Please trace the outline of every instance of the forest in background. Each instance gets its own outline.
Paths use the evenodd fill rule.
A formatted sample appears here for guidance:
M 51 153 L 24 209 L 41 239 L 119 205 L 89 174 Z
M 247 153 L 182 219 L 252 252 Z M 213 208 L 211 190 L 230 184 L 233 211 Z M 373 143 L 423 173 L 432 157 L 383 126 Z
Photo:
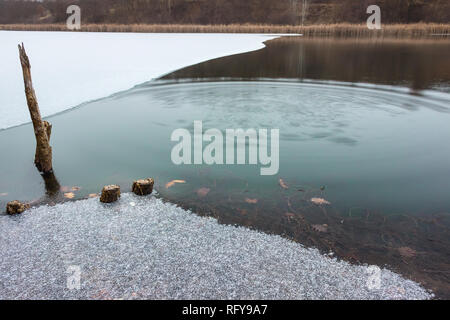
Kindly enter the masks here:
M 82 11 L 82 23 L 101 24 L 202 24 L 206 25 L 231 24 L 310 25 L 315 24 L 346 23 L 364 23 L 369 15 L 365 12 L 369 5 L 375 4 L 380 6 L 382 23 L 408 23 L 427 22 L 450 23 L 450 0 L 244 0 L 89 0 L 44 0 L 40 1 L 12 0 L 0 0 L 0 24 L 45 24 L 64 23 L 67 18 L 66 10 L 69 5 L 74 4 L 79 5 Z

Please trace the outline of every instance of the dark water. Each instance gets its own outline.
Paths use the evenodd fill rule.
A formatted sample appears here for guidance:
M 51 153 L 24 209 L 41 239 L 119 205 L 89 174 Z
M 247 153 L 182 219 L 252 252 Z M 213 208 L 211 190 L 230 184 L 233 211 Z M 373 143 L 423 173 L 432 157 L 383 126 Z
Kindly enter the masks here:
M 448 42 L 359 42 L 343 40 L 280 39 L 268 43 L 267 49 L 206 62 L 168 75 L 166 79 L 226 78 L 231 81 L 158 81 L 88 104 L 48 119 L 53 125 L 53 140 L 55 177 L 46 180 L 49 197 L 44 197 L 46 185 L 33 166 L 34 146 L 32 126 L 28 124 L 0 132 L 0 145 L 4 151 L 0 159 L 0 195 L 0 204 L 3 208 L 9 199 L 61 201 L 63 193 L 76 186 L 73 192 L 78 199 L 96 193 L 106 184 L 120 184 L 123 191 L 129 191 L 133 179 L 154 176 L 160 196 L 201 213 L 216 216 L 220 222 L 243 225 L 292 238 L 306 245 L 334 252 L 341 258 L 355 262 L 385 264 L 432 289 L 443 297 L 449 297 L 450 243 L 450 150 L 447 146 L 450 139 L 450 106 L 448 61 L 441 50 L 448 49 Z M 174 165 L 169 157 L 175 142 L 170 142 L 170 135 L 176 128 L 185 128 L 192 132 L 194 120 L 202 120 L 204 129 L 251 128 L 278 128 L 280 132 L 280 170 L 276 176 L 261 176 L 258 165 Z M 315 205 L 311 198 L 325 198 L 330 205 Z M 166 184 L 174 179 L 186 181 L 168 188 Z M 360 82 L 395 85 L 371 87 Z M 410 70 L 416 65 L 427 72 Z M 440 88 L 436 90 L 419 91 L 426 88 Z
M 450 40 L 402 40 L 380 39 L 376 40 L 358 39 L 344 39 L 285 37 L 269 41 L 265 49 L 248 53 L 216 59 L 179 70 L 164 77 L 166 79 L 195 78 L 235 78 L 249 79 L 276 78 L 329 80 L 351 82 L 361 82 L 404 86 L 416 90 L 428 89 L 432 88 L 450 92 Z

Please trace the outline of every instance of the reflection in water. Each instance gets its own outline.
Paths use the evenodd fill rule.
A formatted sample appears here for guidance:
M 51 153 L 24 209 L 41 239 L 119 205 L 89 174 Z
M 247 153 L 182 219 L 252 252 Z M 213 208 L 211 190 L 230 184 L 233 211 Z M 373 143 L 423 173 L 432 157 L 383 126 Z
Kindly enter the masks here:
M 427 284 L 444 295 L 449 293 L 445 286 L 445 274 L 438 271 L 449 269 L 449 199 L 450 149 L 441 147 L 450 139 L 449 112 L 449 96 L 444 93 L 410 95 L 394 89 L 390 91 L 349 86 L 279 81 L 233 82 L 167 84 L 156 83 L 87 104 L 81 108 L 52 117 L 55 132 L 53 136 L 54 165 L 63 186 L 78 186 L 82 189 L 75 192 L 78 198 L 99 192 L 102 185 L 117 183 L 125 193 L 130 190 L 131 182 L 138 178 L 155 177 L 158 193 L 165 198 L 198 212 L 215 216 L 220 222 L 243 225 L 292 238 L 306 245 L 334 252 L 340 257 L 352 261 L 388 265 Z M 171 143 L 170 134 L 177 128 L 193 129 L 193 120 L 202 120 L 204 128 L 280 128 L 280 171 L 278 176 L 259 176 L 259 166 L 176 166 L 170 161 Z M 32 125 L 28 124 L 0 132 L 0 145 L 8 147 L 9 152 L 0 157 L 0 191 L 9 193 L 0 200 L 2 208 L 9 199 L 41 199 L 44 192 L 56 199 L 61 198 L 59 184 L 54 176 L 45 177 L 45 185 L 33 165 Z M 165 183 L 180 178 L 187 183 L 166 188 Z M 332 205 L 315 205 L 311 198 L 324 198 Z M 403 252 L 415 252 L 413 256 L 405 257 Z
M 56 199 L 60 193 L 61 187 L 53 171 L 41 174 L 45 184 L 46 196 L 52 199 Z
M 448 274 L 450 257 L 450 200 L 448 196 L 450 169 L 450 149 L 444 147 L 450 138 L 449 113 L 450 99 L 447 93 L 426 91 L 411 96 L 400 88 L 373 89 L 369 86 L 336 84 L 285 81 L 209 82 L 171 84 L 156 82 L 104 99 L 88 103 L 81 108 L 52 117 L 54 161 L 59 181 L 66 186 L 79 186 L 78 198 L 97 192 L 105 184 L 119 184 L 124 192 L 129 191 L 131 182 L 137 178 L 154 177 L 159 195 L 201 214 L 213 215 L 222 223 L 242 225 L 285 236 L 354 262 L 387 265 L 434 290 L 443 297 L 450 297 Z M 214 60 L 175 72 L 165 78 L 290 78 L 408 85 L 415 89 L 437 87 L 448 92 L 449 78 L 448 42 L 368 41 L 289 38 L 271 41 L 264 50 Z M 261 177 L 256 166 L 175 166 L 170 160 L 172 130 L 179 128 L 193 129 L 193 120 L 202 120 L 205 128 L 280 128 L 280 172 L 278 176 Z M 61 199 L 60 188 L 55 176 L 40 177 L 32 164 L 33 154 L 32 126 L 28 124 L 0 132 L 0 145 L 10 151 L 0 157 L 0 193 L 7 193 L 0 201 L 1 208 L 11 199 L 44 198 Z M 165 183 L 181 178 L 187 182 L 166 189 Z M 332 205 L 316 205 L 311 198 L 324 198 Z
M 286 37 L 266 42 L 266 48 L 253 52 L 216 59 L 185 68 L 163 77 L 163 79 L 198 78 L 239 78 L 248 79 L 271 78 L 286 78 L 332 80 L 350 82 L 364 82 L 386 84 L 397 84 L 410 87 L 415 90 L 434 88 L 450 92 L 450 60 L 448 56 L 450 49 L 450 40 L 399 40 L 381 39 L 375 40 Z

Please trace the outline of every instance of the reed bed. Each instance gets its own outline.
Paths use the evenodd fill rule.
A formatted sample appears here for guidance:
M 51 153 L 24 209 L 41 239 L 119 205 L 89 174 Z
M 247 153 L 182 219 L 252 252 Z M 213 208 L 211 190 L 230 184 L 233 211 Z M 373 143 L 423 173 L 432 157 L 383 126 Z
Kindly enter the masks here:
M 433 36 L 438 37 L 446 37 L 450 36 L 450 24 L 423 23 L 411 24 L 388 24 L 383 25 L 381 30 L 369 30 L 365 24 L 357 24 L 342 23 L 338 24 L 326 24 L 302 26 L 294 25 L 251 25 L 247 24 L 215 25 L 157 24 L 84 24 L 81 28 L 80 32 L 122 32 L 145 33 L 265 33 L 302 34 L 307 37 L 316 36 L 347 37 L 361 37 L 370 38 L 374 37 L 413 38 L 417 38 Z M 7 25 L 0 25 L 0 30 L 39 31 L 69 31 L 64 24 L 11 24 Z

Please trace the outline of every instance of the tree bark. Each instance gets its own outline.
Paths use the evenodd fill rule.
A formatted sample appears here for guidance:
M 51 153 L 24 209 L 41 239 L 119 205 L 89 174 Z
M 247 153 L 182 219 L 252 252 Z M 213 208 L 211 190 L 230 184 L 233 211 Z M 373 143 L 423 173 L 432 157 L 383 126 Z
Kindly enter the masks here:
M 52 125 L 49 122 L 44 120 L 43 123 L 44 127 L 48 140 L 49 144 L 50 142 L 51 133 L 52 129 Z M 35 163 L 36 165 L 40 163 L 41 163 L 40 158 L 39 151 L 38 153 L 38 148 L 36 148 L 35 159 Z
M 23 43 L 17 47 L 19 47 L 19 53 L 23 74 L 25 91 L 28 107 L 33 125 L 36 139 L 36 145 L 35 164 L 38 170 L 44 173 L 52 172 L 52 149 L 50 145 L 51 124 L 46 121 L 42 121 L 38 104 L 34 89 L 33 88 L 31 74 L 31 67 Z

